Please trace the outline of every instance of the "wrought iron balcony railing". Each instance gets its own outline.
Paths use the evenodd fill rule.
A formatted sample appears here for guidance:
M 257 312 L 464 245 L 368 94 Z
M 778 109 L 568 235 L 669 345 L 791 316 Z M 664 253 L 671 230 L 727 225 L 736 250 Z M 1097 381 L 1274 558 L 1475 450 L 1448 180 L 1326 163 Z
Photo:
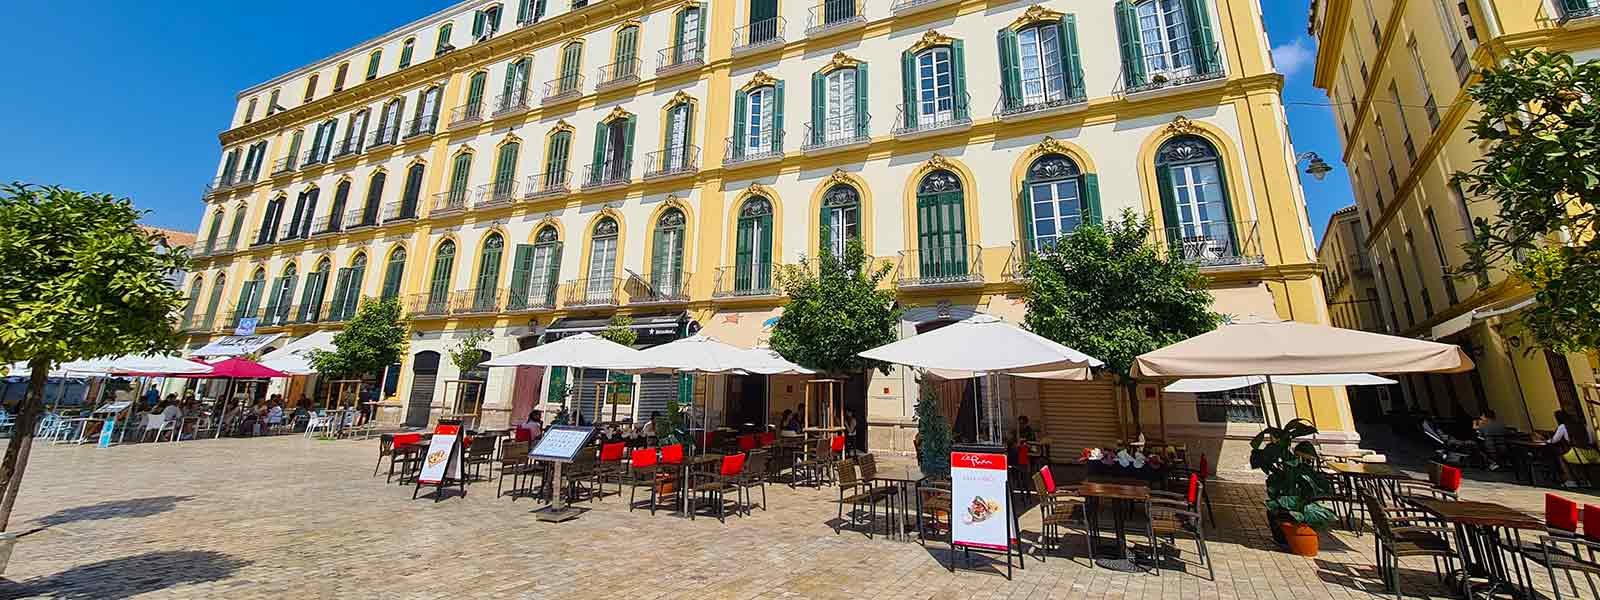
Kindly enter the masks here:
M 692 274 L 681 270 L 649 273 L 631 278 L 627 287 L 629 304 L 665 304 L 684 303 L 689 301 L 689 288 L 688 283 L 692 278 Z
M 628 58 L 617 62 L 599 67 L 597 89 L 603 89 L 617 87 L 637 83 L 640 79 L 640 73 L 642 69 L 642 61 L 637 58 Z
M 494 117 L 498 117 L 525 112 L 531 109 L 531 94 L 526 88 L 509 95 L 501 95 L 496 97 L 495 104 Z
M 807 123 L 805 142 L 802 146 L 802 152 L 812 152 L 861 144 L 870 142 L 870 114 L 853 114 L 826 118 L 820 123 Z
M 430 215 L 444 215 L 465 210 L 470 190 L 464 188 L 438 192 L 433 195 L 433 202 L 431 206 Z
M 963 93 L 962 95 L 936 99 L 931 102 L 918 102 L 910 112 L 906 104 L 898 104 L 898 113 L 893 134 L 898 137 L 924 134 L 941 130 L 971 126 L 972 121 L 970 114 L 970 94 Z
M 438 115 L 428 115 L 421 118 L 411 120 L 404 126 L 405 134 L 404 139 L 408 140 L 415 138 L 434 134 L 437 130 L 438 120 Z
M 748 52 L 767 46 L 780 45 L 784 43 L 785 20 L 781 17 L 775 17 L 755 22 L 734 29 L 733 52 L 737 53 Z
M 866 23 L 864 2 L 860 0 L 823 0 L 810 8 L 806 33 L 808 37 L 820 35 L 832 31 Z
M 346 211 L 343 222 L 346 230 L 375 226 L 379 217 L 378 210 L 368 212 L 364 206 Z
M 398 142 L 401 130 L 401 126 L 398 122 L 385 126 L 381 126 L 375 131 L 368 136 L 368 141 L 366 145 L 368 149 L 374 149 L 385 146 L 392 145 Z
M 364 139 L 360 137 L 355 137 L 351 138 L 347 138 L 340 143 L 337 151 L 332 158 L 335 160 L 346 157 L 360 154 L 364 148 L 363 147 Z
M 300 161 L 301 167 L 308 167 L 323 164 L 327 162 L 331 159 L 331 143 L 328 147 L 320 148 L 313 147 L 304 152 Z
M 477 123 L 482 122 L 484 118 L 484 103 L 481 100 L 455 107 L 451 112 L 451 121 L 449 125 L 450 129 L 454 129 L 465 126 Z
M 1145 55 L 1146 70 L 1143 81 L 1136 81 L 1128 64 L 1124 66 L 1125 93 L 1131 94 L 1219 79 L 1225 76 L 1219 46 L 1213 43 L 1208 46 L 1196 47 L 1170 52 Z M 1151 65 L 1166 65 L 1161 68 L 1151 68 Z
M 658 58 L 656 71 L 657 77 L 694 68 L 705 65 L 704 50 L 701 46 L 699 40 L 693 40 L 680 44 L 672 45 L 658 51 Z
M 922 10 L 946 4 L 952 3 L 956 0 L 895 0 L 890 9 L 896 14 L 903 14 Z
M 274 176 L 282 174 L 290 173 L 296 170 L 298 166 L 298 156 L 287 156 L 282 158 L 275 160 L 272 172 Z
M 612 158 L 599 163 L 590 164 L 586 168 L 583 189 L 590 189 L 627 184 L 631 178 L 631 160 L 618 158 Z
M 724 164 L 730 166 L 738 164 L 763 161 L 783 157 L 784 132 L 780 130 L 773 130 L 760 135 L 753 135 L 747 134 L 738 138 L 732 137 L 726 138 Z
M 1157 241 L 1164 244 L 1173 259 L 1193 262 L 1202 268 L 1256 266 L 1265 265 L 1256 221 L 1230 222 L 1224 221 L 1165 228 L 1163 239 Z
M 615 277 L 591 277 L 587 279 L 579 279 L 570 281 L 566 284 L 568 288 L 565 306 L 570 307 L 596 307 L 617 306 L 620 302 L 622 279 Z
M 408 202 L 403 200 L 386 204 L 383 213 L 383 223 L 388 223 L 398 221 L 409 220 L 417 218 L 417 203 L 414 201 Z
M 547 277 L 536 275 L 539 280 L 532 283 L 528 289 L 520 290 L 513 289 L 507 294 L 506 311 L 527 311 L 550 310 L 556 308 L 556 299 L 559 286 L 553 276 Z
M 498 288 L 477 288 L 457 291 L 452 294 L 451 307 L 452 314 L 464 315 L 471 314 L 492 314 L 500 311 L 505 290 Z
M 570 184 L 572 177 L 570 171 L 558 170 L 528 176 L 524 184 L 524 194 L 527 199 L 533 200 L 563 195 L 570 193 Z
M 339 213 L 318 217 L 313 221 L 310 233 L 313 236 L 337 233 L 342 231 L 344 214 Z
M 447 291 L 436 294 L 430 293 L 415 294 L 411 297 L 409 315 L 414 318 L 440 317 L 450 314 L 452 295 Z
M 519 186 L 517 181 L 513 179 L 505 179 L 478 186 L 474 191 L 474 199 L 473 204 L 474 208 L 492 206 L 511 203 L 518 197 Z
M 1000 91 L 1000 98 L 995 110 L 995 116 L 1001 118 L 1043 113 L 1075 106 L 1085 105 L 1087 100 L 1082 91 L 1082 87 L 1068 85 L 1068 80 L 1065 75 L 1060 83 L 1061 88 L 1053 92 L 1042 90 L 1036 94 L 1023 93 L 1020 97 L 1014 97 L 1002 87 Z M 1078 93 L 1068 93 L 1073 90 Z
M 646 158 L 647 164 L 644 176 L 646 180 L 665 178 L 681 175 L 688 175 L 698 172 L 700 156 L 700 147 L 692 145 L 684 145 L 647 153 Z
M 951 245 L 936 245 L 900 252 L 896 275 L 897 285 L 902 288 L 937 287 L 975 285 L 984 284 L 982 264 L 982 248 L 977 245 Z
M 777 273 L 777 265 L 758 262 L 749 262 L 744 264 L 718 267 L 713 294 L 714 298 L 733 298 L 775 296 L 780 294 Z
M 581 96 L 584 78 L 581 74 L 574 73 L 560 77 L 545 83 L 542 104 L 553 104 L 575 99 Z

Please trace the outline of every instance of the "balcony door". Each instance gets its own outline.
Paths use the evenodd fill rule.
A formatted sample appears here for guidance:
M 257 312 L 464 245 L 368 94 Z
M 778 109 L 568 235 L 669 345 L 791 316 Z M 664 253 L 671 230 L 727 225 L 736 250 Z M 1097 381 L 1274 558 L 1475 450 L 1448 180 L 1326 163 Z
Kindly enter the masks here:
M 961 181 L 953 172 L 941 169 L 928 174 L 918 183 L 917 194 L 918 243 L 920 275 L 924 280 L 965 277 L 968 273 L 968 262 L 965 227 L 964 194 Z
M 736 234 L 734 289 L 739 294 L 757 293 L 771 289 L 772 267 L 772 206 L 770 201 L 761 197 L 754 197 L 745 201 L 740 211 Z
M 1020 72 L 1020 84 L 1024 105 L 1035 105 L 1062 101 L 1066 96 L 1066 83 L 1063 71 L 1063 46 L 1060 37 L 1060 26 L 1052 24 L 1028 27 L 1016 34 Z
M 824 97 L 825 107 L 824 142 L 834 142 L 852 139 L 857 135 L 857 70 L 852 68 L 836 69 L 825 76 Z
M 1167 241 L 1187 260 L 1213 261 L 1240 256 L 1237 234 L 1234 227 L 1219 155 L 1209 141 L 1193 136 L 1184 136 L 1166 142 L 1157 152 L 1157 179 L 1162 198 Z
M 690 133 L 692 113 L 692 105 L 688 102 L 682 102 L 669 110 L 662 171 L 669 173 L 676 172 L 687 167 L 690 159 Z
M 656 228 L 650 276 L 651 291 L 655 296 L 666 297 L 677 296 L 683 287 L 683 267 L 685 220 L 684 214 L 675 207 L 663 213 L 659 219 Z
M 823 226 L 822 237 L 825 248 L 837 257 L 842 257 L 850 240 L 859 239 L 859 213 L 860 201 L 859 192 L 853 187 L 842 183 L 833 186 L 824 195 L 822 203 L 822 221 Z
M 746 98 L 746 118 L 744 139 L 740 141 L 746 156 L 766 154 L 772 150 L 773 142 L 775 99 L 775 87 L 761 87 L 748 92 Z
M 614 280 L 617 254 L 618 228 L 617 224 L 613 219 L 606 217 L 596 224 L 592 235 L 586 297 L 590 303 L 613 301 Z
M 954 73 L 951 49 L 947 47 L 935 47 L 921 52 L 916 56 L 917 106 L 919 125 L 924 127 L 953 121 L 955 116 Z
M 1147 0 L 1135 6 L 1147 73 L 1151 75 L 1164 74 L 1171 79 L 1194 75 L 1194 63 L 1189 33 L 1189 23 L 1184 0 Z

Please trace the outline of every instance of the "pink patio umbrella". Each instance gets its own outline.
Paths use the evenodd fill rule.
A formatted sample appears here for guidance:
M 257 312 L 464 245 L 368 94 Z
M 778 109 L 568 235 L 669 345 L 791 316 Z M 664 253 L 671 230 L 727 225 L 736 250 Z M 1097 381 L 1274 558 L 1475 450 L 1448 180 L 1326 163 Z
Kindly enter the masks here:
M 222 430 L 221 416 L 226 413 L 227 403 L 231 402 L 233 388 L 238 379 L 260 379 L 290 377 L 288 374 L 247 359 L 235 357 L 224 360 L 211 365 L 211 371 L 207 373 L 185 374 L 175 375 L 175 377 L 190 378 L 219 379 L 228 379 L 229 383 L 223 404 L 218 414 L 217 433 L 215 437 L 219 438 Z

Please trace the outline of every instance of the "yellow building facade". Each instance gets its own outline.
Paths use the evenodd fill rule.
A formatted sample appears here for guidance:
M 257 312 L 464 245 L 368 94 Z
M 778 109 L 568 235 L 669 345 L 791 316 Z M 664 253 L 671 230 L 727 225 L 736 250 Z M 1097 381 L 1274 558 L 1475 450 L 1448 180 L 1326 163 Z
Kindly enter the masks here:
M 393 296 L 407 303 L 412 345 L 385 391 L 393 418 L 420 425 L 454 410 L 452 380 L 483 380 L 483 423 L 518 421 L 558 383 L 573 383 L 585 417 L 649 419 L 671 397 L 692 398 L 714 420 L 732 424 L 772 422 L 783 409 L 803 408 L 803 379 L 641 377 L 619 403 L 600 406 L 594 392 L 607 373 L 499 369 L 462 375 L 443 356 L 466 331 L 489 329 L 485 351 L 496 356 L 603 326 L 615 314 L 631 315 L 644 345 L 698 332 L 746 347 L 763 343 L 785 300 L 773 272 L 858 239 L 875 260 L 888 262 L 907 337 L 979 312 L 1022 320 L 1018 261 L 1073 228 L 1129 210 L 1152 216 L 1163 233 L 1157 240 L 1210 275 L 1220 311 L 1326 323 L 1329 317 L 1279 93 L 1257 2 L 1224 0 L 1059 1 L 935 0 L 785 2 L 608 1 L 568 4 L 467 1 L 242 93 L 206 206 L 186 325 L 197 347 L 229 335 L 240 318 L 255 318 L 260 333 L 292 339 L 341 325 L 364 297 Z M 955 415 L 964 396 L 994 394 L 1062 447 L 1110 443 L 1134 430 L 1129 402 L 1104 381 L 1082 384 L 1014 383 L 945 389 Z M 910 450 L 917 385 L 913 372 L 898 370 L 846 383 L 843 403 L 867 424 L 864 442 L 875 449 Z M 1151 385 L 1140 392 L 1148 428 L 1164 423 L 1173 438 L 1240 440 L 1260 429 L 1260 407 L 1239 409 L 1240 398 L 1163 397 Z M 1315 415 L 1334 443 L 1356 441 L 1343 393 L 1282 389 L 1285 414 Z
M 1498 268 L 1481 276 L 1456 276 L 1451 265 L 1463 265 L 1473 217 L 1492 218 L 1496 207 L 1466 197 L 1450 180 L 1453 173 L 1471 168 L 1482 152 L 1467 128 L 1479 111 L 1467 94 L 1480 69 L 1490 67 L 1516 49 L 1537 48 L 1570 53 L 1580 62 L 1600 57 L 1600 5 L 1588 0 L 1316 0 L 1309 29 L 1319 40 L 1315 84 L 1328 92 L 1344 142 L 1344 162 L 1348 166 L 1381 300 L 1380 318 L 1390 332 L 1459 344 L 1478 362 L 1476 372 L 1455 376 L 1411 376 L 1402 382 L 1410 407 L 1446 417 L 1469 418 L 1489 409 L 1515 428 L 1553 430 L 1553 412 L 1561 408 L 1594 424 L 1596 392 L 1594 370 L 1587 356 L 1539 350 L 1516 328 L 1516 313 L 1532 303 L 1530 292 Z

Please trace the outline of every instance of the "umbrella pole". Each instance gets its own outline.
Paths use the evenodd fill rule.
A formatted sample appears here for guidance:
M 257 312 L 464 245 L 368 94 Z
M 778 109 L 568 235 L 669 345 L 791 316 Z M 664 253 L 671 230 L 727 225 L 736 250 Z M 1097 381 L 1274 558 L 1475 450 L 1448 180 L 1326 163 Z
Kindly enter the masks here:
M 231 404 L 231 398 L 235 382 L 234 378 L 229 378 L 228 383 L 225 389 L 224 399 L 219 404 L 221 408 L 219 408 L 215 425 L 217 430 L 214 439 L 219 439 L 224 425 L 224 419 L 227 407 Z M 181 436 L 181 430 L 177 435 Z

